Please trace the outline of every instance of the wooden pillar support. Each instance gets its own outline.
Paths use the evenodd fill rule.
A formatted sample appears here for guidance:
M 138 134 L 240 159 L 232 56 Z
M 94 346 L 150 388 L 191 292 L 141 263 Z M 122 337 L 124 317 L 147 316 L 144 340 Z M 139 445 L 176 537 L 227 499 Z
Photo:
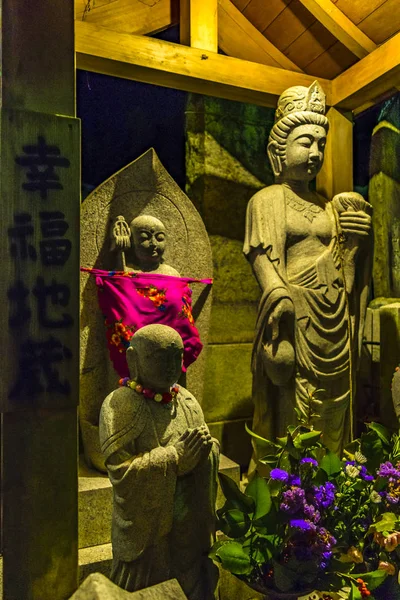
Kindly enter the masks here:
M 330 125 L 325 152 L 325 158 L 323 167 L 317 177 L 317 191 L 330 200 L 338 193 L 353 190 L 353 124 L 351 119 L 334 108 L 330 108 L 327 113 Z
M 79 292 L 80 126 L 75 116 L 74 27 L 74 5 L 64 0 L 0 0 L 2 16 L 1 67 L 3 73 L 0 112 L 1 190 L 0 253 L 2 257 L 0 346 L 2 350 L 2 384 L 0 390 L 0 410 L 2 414 L 2 443 L 3 595 L 8 600 L 66 600 L 75 592 L 78 577 L 77 524 L 77 417 L 79 358 Z
M 180 39 L 181 43 L 202 50 L 213 52 L 218 52 L 218 0 L 180 0 Z

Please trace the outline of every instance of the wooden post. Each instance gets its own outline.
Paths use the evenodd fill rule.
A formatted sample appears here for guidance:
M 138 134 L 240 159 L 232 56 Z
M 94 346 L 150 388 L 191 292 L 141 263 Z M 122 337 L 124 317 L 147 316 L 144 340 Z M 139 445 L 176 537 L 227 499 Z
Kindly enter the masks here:
M 353 190 L 353 125 L 352 120 L 334 108 L 330 108 L 327 113 L 330 125 L 325 152 L 325 158 L 323 167 L 317 177 L 317 191 L 330 200 L 338 193 Z
M 192 47 L 212 52 L 218 52 L 218 0 L 180 0 L 180 37 L 181 43 Z
M 77 588 L 77 420 L 79 343 L 78 322 L 79 270 L 80 138 L 79 121 L 75 118 L 74 61 L 74 5 L 64 0 L 1 0 L 2 30 L 1 158 L 1 216 L 0 255 L 2 259 L 0 340 L 2 352 L 2 382 L 0 396 L 2 419 L 3 587 L 6 600 L 67 600 Z

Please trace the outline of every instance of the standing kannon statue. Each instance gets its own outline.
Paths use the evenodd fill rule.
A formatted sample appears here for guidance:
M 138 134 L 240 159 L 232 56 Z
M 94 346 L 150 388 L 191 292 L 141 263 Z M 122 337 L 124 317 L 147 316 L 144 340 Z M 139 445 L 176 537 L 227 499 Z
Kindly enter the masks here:
M 268 152 L 276 183 L 256 193 L 248 204 L 244 250 L 262 291 L 256 326 L 252 363 L 255 410 L 253 427 L 256 432 L 270 439 L 286 433 L 286 426 L 296 423 L 295 406 L 306 418 L 312 410 L 314 427 L 323 431 L 323 440 L 333 451 L 339 451 L 350 437 L 353 416 L 354 378 L 359 356 L 372 259 L 371 206 L 355 192 L 340 193 L 330 200 L 311 190 L 309 185 L 322 167 L 329 124 L 325 114 L 325 96 L 317 81 L 309 87 L 291 87 L 280 96 L 274 124 L 269 137 Z

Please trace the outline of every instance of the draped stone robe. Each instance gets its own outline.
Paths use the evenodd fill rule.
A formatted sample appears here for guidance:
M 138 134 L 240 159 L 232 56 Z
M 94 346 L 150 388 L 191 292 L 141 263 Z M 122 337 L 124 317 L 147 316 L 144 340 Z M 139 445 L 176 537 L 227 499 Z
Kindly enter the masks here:
M 207 600 L 214 597 L 215 569 L 207 555 L 213 540 L 215 524 L 216 475 L 218 469 L 219 449 L 215 440 L 210 455 L 185 476 L 177 476 L 178 455 L 173 445 L 187 428 L 192 428 L 205 424 L 201 407 L 193 396 L 182 387 L 170 405 L 162 405 L 124 386 L 110 394 L 103 403 L 100 416 L 100 441 L 113 491 L 113 509 L 112 530 L 113 564 L 111 579 L 121 587 L 129 591 L 135 591 L 174 577 L 178 580 L 189 600 Z
M 355 263 L 343 269 L 343 249 L 338 240 L 340 231 L 338 215 L 333 202 L 327 202 L 324 209 L 332 227 L 321 244 L 321 252 L 315 262 L 304 256 L 304 267 L 297 270 L 289 269 L 287 262 L 289 236 L 293 227 L 305 236 L 309 223 L 299 208 L 295 216 L 290 206 L 289 192 L 283 185 L 273 185 L 255 194 L 248 204 L 244 253 L 251 263 L 256 253 L 265 253 L 269 259 L 263 263 L 266 269 L 256 327 L 252 361 L 253 379 L 253 397 L 255 405 L 253 428 L 258 433 L 269 439 L 285 435 L 287 426 L 296 423 L 295 406 L 307 415 L 311 395 L 315 396 L 311 408 L 320 416 L 313 419 L 315 428 L 323 430 L 323 442 L 334 451 L 340 452 L 349 437 L 350 425 L 349 419 L 350 389 L 354 387 L 353 376 L 360 350 L 371 262 L 368 253 L 359 252 Z M 265 370 L 264 344 L 272 340 L 268 320 L 274 308 L 282 298 L 291 299 L 294 307 L 294 320 L 289 336 L 295 350 L 294 376 L 283 386 L 274 385 Z

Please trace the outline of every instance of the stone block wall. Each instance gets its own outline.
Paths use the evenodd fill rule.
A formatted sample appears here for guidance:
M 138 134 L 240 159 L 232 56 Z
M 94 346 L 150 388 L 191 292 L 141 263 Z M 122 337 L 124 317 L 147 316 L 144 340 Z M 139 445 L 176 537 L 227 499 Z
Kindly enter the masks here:
M 260 292 L 250 267 L 242 253 L 247 202 L 257 190 L 274 182 L 266 154 L 266 142 L 273 123 L 274 110 L 266 108 L 203 96 L 191 95 L 188 102 L 186 116 L 186 192 L 202 216 L 211 242 L 214 270 L 213 300 L 206 361 L 203 409 L 212 434 L 220 440 L 224 454 L 244 467 L 248 464 L 251 453 L 250 439 L 243 424 L 251 424 L 253 408 L 251 396 L 251 354 L 254 328 Z

